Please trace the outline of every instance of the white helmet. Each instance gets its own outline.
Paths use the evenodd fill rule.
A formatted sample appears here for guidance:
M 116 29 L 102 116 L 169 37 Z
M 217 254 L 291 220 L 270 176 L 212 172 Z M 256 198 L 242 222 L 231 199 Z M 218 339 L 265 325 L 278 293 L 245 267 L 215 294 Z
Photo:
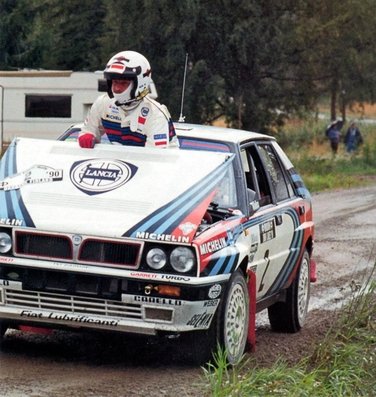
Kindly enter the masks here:
M 108 62 L 104 71 L 104 77 L 107 81 L 108 91 L 109 96 L 116 99 L 116 105 L 127 105 L 140 100 L 149 93 L 149 86 L 152 82 L 151 77 L 151 68 L 149 62 L 144 56 L 137 52 L 131 51 L 122 51 L 113 56 Z M 124 79 L 133 81 L 126 90 L 119 94 L 112 93 L 112 79 Z

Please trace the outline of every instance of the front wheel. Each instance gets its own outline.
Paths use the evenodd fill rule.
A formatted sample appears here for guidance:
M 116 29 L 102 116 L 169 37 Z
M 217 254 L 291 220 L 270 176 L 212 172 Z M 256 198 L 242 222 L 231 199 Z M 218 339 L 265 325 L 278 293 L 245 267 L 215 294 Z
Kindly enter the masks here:
M 287 290 L 285 302 L 277 302 L 268 308 L 268 312 L 270 324 L 273 331 L 294 333 L 299 331 L 302 327 L 305 321 L 307 314 L 310 295 L 310 258 L 308 252 L 305 251 L 301 260 L 297 275 L 291 285 Z
M 185 340 L 187 351 L 186 357 L 190 361 L 200 364 L 210 361 L 215 350 L 219 345 L 225 351 L 227 360 L 229 364 L 236 364 L 242 357 L 247 343 L 249 316 L 249 296 L 246 281 L 242 273 L 238 270 L 232 276 L 227 287 L 225 295 L 222 299 L 212 323 L 208 330 L 190 332 L 185 335 Z

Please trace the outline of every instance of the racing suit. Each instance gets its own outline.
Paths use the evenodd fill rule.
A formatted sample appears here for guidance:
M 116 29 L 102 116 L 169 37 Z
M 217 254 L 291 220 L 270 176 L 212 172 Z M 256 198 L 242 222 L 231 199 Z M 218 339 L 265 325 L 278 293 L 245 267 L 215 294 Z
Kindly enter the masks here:
M 115 99 L 111 99 L 106 93 L 96 99 L 84 123 L 80 136 L 90 133 L 95 136 L 95 141 L 100 142 L 102 135 L 106 134 L 108 138 L 112 143 L 135 146 L 153 146 L 162 148 L 170 146 L 178 146 L 178 142 L 173 124 L 169 113 L 166 106 L 162 105 L 148 96 L 146 96 L 138 102 L 129 106 L 119 106 L 115 105 Z

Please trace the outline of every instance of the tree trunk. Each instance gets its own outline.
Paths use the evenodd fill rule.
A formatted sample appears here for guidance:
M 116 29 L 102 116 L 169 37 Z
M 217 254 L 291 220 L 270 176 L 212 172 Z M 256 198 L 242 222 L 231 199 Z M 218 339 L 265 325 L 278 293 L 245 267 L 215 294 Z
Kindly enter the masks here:
M 338 82 L 335 78 L 332 82 L 331 89 L 331 102 L 330 106 L 331 112 L 331 120 L 336 120 L 336 108 L 337 98 L 338 86 Z

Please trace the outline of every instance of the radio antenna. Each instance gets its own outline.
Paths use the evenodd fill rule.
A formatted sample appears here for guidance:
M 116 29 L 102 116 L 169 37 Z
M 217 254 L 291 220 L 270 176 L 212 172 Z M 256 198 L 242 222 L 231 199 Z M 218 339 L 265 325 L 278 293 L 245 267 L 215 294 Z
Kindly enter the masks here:
M 185 116 L 183 116 L 184 97 L 185 86 L 186 80 L 187 67 L 188 57 L 188 53 L 186 53 L 185 63 L 184 74 L 182 91 L 181 100 L 181 105 L 180 116 L 178 121 L 183 123 L 184 121 L 185 123 Z

